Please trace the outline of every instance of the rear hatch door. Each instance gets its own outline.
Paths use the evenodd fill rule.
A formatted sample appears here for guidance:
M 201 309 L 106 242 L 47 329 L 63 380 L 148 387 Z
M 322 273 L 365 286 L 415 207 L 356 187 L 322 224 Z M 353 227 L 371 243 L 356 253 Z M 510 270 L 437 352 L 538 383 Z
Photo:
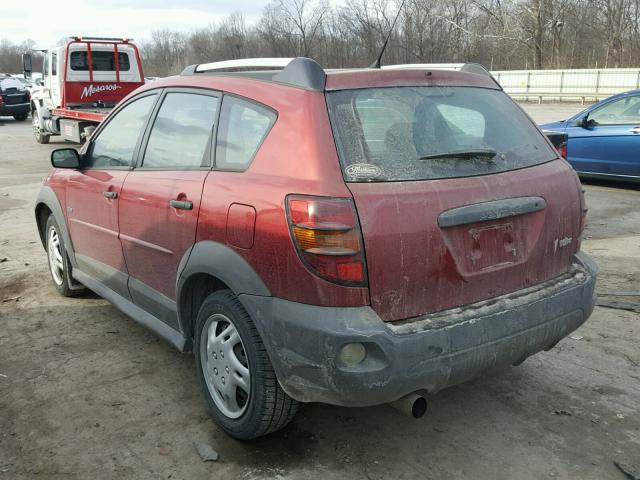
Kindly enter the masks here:
M 466 87 L 396 87 L 338 91 L 327 94 L 334 132 L 347 184 L 353 195 L 363 233 L 372 306 L 384 321 L 399 320 L 474 303 L 543 282 L 566 272 L 579 245 L 580 207 L 579 185 L 571 168 L 564 162 L 523 112 L 500 90 Z

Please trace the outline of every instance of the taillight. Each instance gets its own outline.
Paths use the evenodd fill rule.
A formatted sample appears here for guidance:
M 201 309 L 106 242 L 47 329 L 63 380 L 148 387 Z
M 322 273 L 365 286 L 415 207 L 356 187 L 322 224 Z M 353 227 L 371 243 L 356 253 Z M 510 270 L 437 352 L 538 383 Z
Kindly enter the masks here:
M 567 143 L 565 142 L 563 143 L 562 143 L 558 149 L 558 153 L 560 154 L 562 158 L 567 159 Z
M 294 244 L 302 261 L 313 273 L 331 282 L 353 286 L 366 286 L 366 268 L 361 231 L 353 202 L 348 198 L 335 198 L 289 195 L 286 200 L 288 222 Z

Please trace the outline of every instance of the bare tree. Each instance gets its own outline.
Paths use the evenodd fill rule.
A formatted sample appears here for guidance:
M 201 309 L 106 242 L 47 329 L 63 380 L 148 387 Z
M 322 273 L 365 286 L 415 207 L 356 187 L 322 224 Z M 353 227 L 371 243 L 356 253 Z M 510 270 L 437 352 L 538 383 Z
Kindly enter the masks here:
M 248 25 L 241 13 L 234 13 L 218 23 L 186 32 L 157 30 L 141 46 L 145 70 L 150 75 L 166 75 L 178 73 L 185 65 L 224 59 L 263 56 L 308 56 L 316 59 L 325 67 L 360 67 L 369 65 L 375 60 L 386 36 L 391 33 L 383 63 L 477 61 L 492 69 L 594 67 L 637 67 L 640 60 L 640 0 L 407 0 L 394 29 L 389 32 L 402 0 L 348 0 L 342 5 L 333 8 L 324 0 L 272 0 L 265 6 L 261 18 Z M 29 42 L 19 45 L 3 40 L 0 44 L 0 71 L 20 72 L 20 54 L 30 48 Z
M 23 53 L 31 52 L 35 44 L 34 40 L 28 39 L 19 44 L 15 44 L 3 38 L 0 42 L 0 73 L 9 73 L 13 74 L 22 73 L 23 69 L 21 57 Z M 41 55 L 36 54 L 34 60 L 34 70 L 38 71 L 41 70 Z

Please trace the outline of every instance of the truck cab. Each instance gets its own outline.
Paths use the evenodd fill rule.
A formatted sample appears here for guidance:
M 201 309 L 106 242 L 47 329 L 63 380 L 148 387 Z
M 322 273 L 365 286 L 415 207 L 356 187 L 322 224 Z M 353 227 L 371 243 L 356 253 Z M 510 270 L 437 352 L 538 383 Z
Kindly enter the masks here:
M 144 84 L 144 79 L 139 52 L 136 46 L 127 39 L 94 37 L 71 37 L 64 46 L 55 47 L 44 51 L 43 78 L 32 94 L 31 109 L 35 137 L 38 143 L 47 143 L 51 135 L 60 135 L 66 140 L 83 143 L 93 130 L 104 118 L 110 109 L 132 91 Z M 31 74 L 29 70 L 25 65 L 25 75 Z M 30 67 L 31 61 L 24 62 Z

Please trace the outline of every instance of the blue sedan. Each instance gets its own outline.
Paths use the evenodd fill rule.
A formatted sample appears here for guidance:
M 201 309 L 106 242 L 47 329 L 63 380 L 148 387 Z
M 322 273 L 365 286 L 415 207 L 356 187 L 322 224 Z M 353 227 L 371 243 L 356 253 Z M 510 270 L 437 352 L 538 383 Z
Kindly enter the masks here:
M 598 178 L 606 178 L 640 182 L 640 90 L 634 90 L 612 96 L 593 105 L 567 120 L 541 125 L 542 130 L 568 133 L 567 159 L 580 176 Z

